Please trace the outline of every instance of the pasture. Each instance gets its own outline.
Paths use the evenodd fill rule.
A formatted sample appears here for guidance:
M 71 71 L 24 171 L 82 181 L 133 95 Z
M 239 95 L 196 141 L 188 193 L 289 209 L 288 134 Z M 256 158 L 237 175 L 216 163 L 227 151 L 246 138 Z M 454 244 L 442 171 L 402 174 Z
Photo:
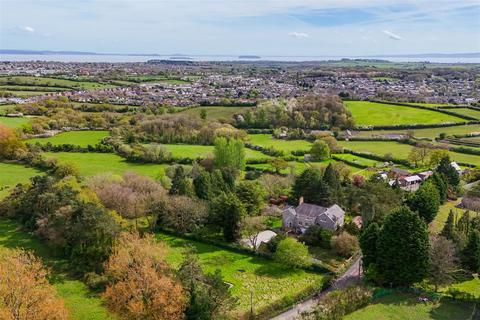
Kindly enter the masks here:
M 107 88 L 111 88 L 116 87 L 110 84 L 106 84 L 90 81 L 77 81 L 71 80 L 46 77 L 24 76 L 8 76 L 4 77 L 0 77 L 0 85 L 19 86 L 28 86 L 45 87 L 47 92 L 49 87 L 60 87 L 69 89 L 82 90 L 87 90 Z
M 411 145 L 399 143 L 394 141 L 339 141 L 338 143 L 345 148 L 359 152 L 367 152 L 378 155 L 383 156 L 387 154 L 390 154 L 397 158 L 403 159 L 407 159 L 410 151 L 413 147 Z M 480 157 L 476 155 L 467 154 L 455 152 L 449 152 L 451 160 L 475 165 L 480 167 Z
M 66 305 L 70 312 L 69 320 L 111 320 L 115 319 L 107 310 L 99 296 L 89 291 L 84 283 L 76 279 L 69 277 L 66 273 L 66 260 L 55 256 L 51 249 L 36 238 L 28 233 L 22 230 L 19 224 L 11 220 L 0 219 L 0 251 L 6 248 L 22 248 L 32 251 L 42 259 L 43 263 L 52 269 L 52 276 L 50 280 L 56 289 L 58 296 L 64 299 Z
M 0 124 L 2 124 L 6 126 L 7 127 L 14 128 L 18 128 L 25 124 L 29 123 L 30 121 L 30 119 L 26 117 L 0 117 Z
M 433 301 L 426 303 L 418 302 L 418 295 L 403 293 L 394 293 L 378 299 L 366 307 L 356 311 L 344 317 L 343 320 L 378 320 L 376 319 L 388 320 L 469 320 L 474 309 L 474 304 L 446 298 L 443 298 L 439 301 Z
M 118 155 L 105 153 L 85 153 L 63 152 L 54 153 L 50 152 L 46 152 L 42 154 L 47 158 L 55 158 L 60 162 L 69 162 L 75 164 L 78 168 L 83 176 L 92 176 L 107 173 L 111 173 L 115 175 L 122 175 L 128 171 L 133 171 L 139 174 L 155 178 L 160 174 L 162 174 L 168 166 L 167 164 L 152 164 L 130 163 Z
M 467 108 L 456 108 L 454 109 L 447 109 L 450 111 L 460 114 L 472 117 L 476 119 L 480 120 L 480 111 L 478 110 L 471 109 Z
M 167 261 L 176 268 L 180 265 L 183 259 L 183 251 L 186 245 L 194 246 L 198 255 L 200 264 L 205 272 L 211 273 L 218 269 L 222 272 L 225 281 L 233 285 L 231 289 L 232 294 L 239 299 L 239 304 L 232 314 L 236 319 L 250 310 L 250 293 L 253 292 L 253 309 L 257 313 L 271 304 L 287 301 L 293 303 L 295 297 L 303 292 L 320 288 L 324 280 L 324 275 L 318 273 L 288 269 L 273 261 L 257 256 L 243 254 L 200 242 L 187 240 L 164 234 L 158 232 L 157 239 L 166 242 L 170 249 L 167 255 Z
M 252 108 L 252 107 L 223 106 L 222 106 L 210 106 L 206 107 L 198 107 L 187 109 L 181 112 L 182 114 L 190 116 L 194 118 L 200 119 L 201 110 L 206 110 L 207 114 L 206 120 L 220 120 L 220 119 L 228 121 L 232 121 L 235 114 L 241 114 Z
M 208 145 L 202 145 L 180 144 L 159 144 L 164 147 L 171 152 L 172 156 L 177 159 L 184 158 L 188 158 L 192 159 L 201 158 L 213 157 L 214 146 Z M 245 156 L 247 160 L 253 160 L 268 159 L 271 157 L 258 151 L 245 148 Z
M 289 140 L 275 139 L 272 135 L 268 134 L 249 134 L 249 142 L 254 145 L 260 146 L 266 148 L 272 148 L 276 150 L 283 151 L 287 157 L 291 152 L 300 150 L 303 151 L 308 151 L 311 149 L 312 143 L 308 141 L 304 140 Z
M 408 130 L 383 130 L 361 131 L 356 131 L 354 136 L 363 137 L 369 137 L 378 135 L 393 134 L 399 134 L 403 133 L 412 132 L 415 137 L 420 138 L 428 138 L 432 139 L 438 137 L 440 133 L 444 133 L 448 136 L 455 135 L 455 134 L 460 135 L 469 134 L 475 132 L 480 132 L 480 127 L 479 123 L 474 125 L 467 125 L 453 126 L 437 128 L 414 129 Z
M 44 138 L 39 138 L 29 139 L 25 141 L 26 143 L 33 144 L 37 143 L 44 144 L 50 143 L 54 145 L 70 144 L 75 145 L 82 147 L 86 147 L 89 145 L 93 146 L 102 141 L 101 140 L 109 135 L 109 131 L 71 131 L 69 132 L 61 133 L 52 137 Z
M 19 164 L 7 163 L 0 163 L 0 199 L 7 195 L 9 191 L 19 183 L 24 183 L 28 182 L 30 178 L 36 175 L 42 174 L 42 172 L 36 169 L 24 166 Z
M 21 98 L 26 98 L 30 97 L 43 95 L 53 93 L 49 91 L 28 91 L 10 90 L 6 90 L 5 92 L 11 93 L 13 96 Z
M 450 123 L 460 122 L 464 121 L 463 119 L 434 111 L 420 109 L 404 106 L 400 106 L 364 101 L 344 101 L 345 105 L 351 113 L 357 126 L 369 126 L 392 125 L 425 124 Z

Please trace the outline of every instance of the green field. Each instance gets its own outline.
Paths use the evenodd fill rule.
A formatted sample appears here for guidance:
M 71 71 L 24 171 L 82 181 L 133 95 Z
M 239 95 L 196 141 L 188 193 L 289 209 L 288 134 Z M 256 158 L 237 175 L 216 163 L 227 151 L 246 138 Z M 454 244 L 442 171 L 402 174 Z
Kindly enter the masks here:
M 448 111 L 452 111 L 456 113 L 472 117 L 480 120 L 480 111 L 472 109 L 466 108 L 457 108 L 453 109 L 448 109 Z
M 27 123 L 30 122 L 30 119 L 25 117 L 0 117 L 0 124 L 2 124 L 8 127 L 13 128 L 18 128 Z
M 301 150 L 302 151 L 306 151 L 310 150 L 312 143 L 308 141 L 304 140 L 289 140 L 275 139 L 272 135 L 268 134 L 250 134 L 249 137 L 249 142 L 254 145 L 261 146 L 265 148 L 273 148 L 276 150 L 283 151 L 287 157 L 293 151 Z
M 41 86 L 32 86 L 12 85 L 0 85 L 0 91 L 38 91 L 59 92 L 68 91 L 72 90 L 69 88 L 59 87 L 47 86 L 49 87 Z
M 229 121 L 232 120 L 234 115 L 243 113 L 248 110 L 253 108 L 251 107 L 241 107 L 219 106 L 214 106 L 210 107 L 201 107 L 191 108 L 181 112 L 182 114 L 190 116 L 194 118 L 200 119 L 201 110 L 206 110 L 207 114 L 207 119 L 212 120 L 217 120 L 221 119 Z
M 43 262 L 52 269 L 53 275 L 50 280 L 55 287 L 59 296 L 64 299 L 66 305 L 70 312 L 70 320 L 105 320 L 114 319 L 103 304 L 101 298 L 88 290 L 85 284 L 79 280 L 73 279 L 67 276 L 64 270 L 66 267 L 66 260 L 53 256 L 52 250 L 30 234 L 21 230 L 19 225 L 13 221 L 4 219 L 0 219 L 0 250 L 7 248 L 24 248 L 28 250 L 32 250 L 37 256 L 41 257 Z
M 169 150 L 174 158 L 189 158 L 193 159 L 198 158 L 204 158 L 212 156 L 213 158 L 214 146 L 202 145 L 176 144 L 160 144 Z M 267 159 L 271 157 L 258 151 L 245 148 L 245 153 L 246 159 Z
M 116 86 L 108 84 L 104 84 L 96 82 L 90 81 L 76 81 L 64 79 L 59 79 L 46 77 L 24 76 L 8 76 L 6 77 L 0 77 L 0 84 L 12 86 L 34 86 L 45 87 L 45 90 L 48 91 L 48 87 L 54 87 L 71 88 L 79 90 L 88 90 L 106 88 L 112 88 Z
M 355 121 L 356 125 L 361 126 L 390 125 L 415 124 L 431 124 L 451 122 L 460 122 L 465 121 L 462 119 L 434 111 L 419 109 L 403 106 L 399 106 L 379 103 L 375 103 L 367 101 L 345 101 L 345 104 L 351 113 Z
M 412 132 L 415 137 L 420 138 L 430 138 L 432 139 L 438 137 L 440 133 L 445 133 L 447 136 L 456 134 L 461 135 L 467 134 L 475 132 L 480 132 L 480 125 L 476 124 L 477 125 L 469 125 L 453 126 L 438 128 L 417 129 L 405 130 L 381 130 L 363 131 L 359 131 L 355 132 L 355 136 L 362 137 L 368 137 L 377 135 L 392 134 L 397 134 L 409 132 Z
M 4 92 L 8 92 L 12 94 L 13 96 L 21 98 L 26 98 L 30 97 L 43 95 L 53 93 L 49 91 L 27 91 L 7 90 Z
M 348 149 L 360 152 L 367 152 L 378 155 L 383 156 L 388 153 L 392 154 L 394 157 L 402 159 L 407 159 L 410 151 L 413 147 L 411 145 L 399 143 L 394 141 L 339 141 L 338 144 Z M 466 154 L 454 152 L 449 152 L 451 159 L 455 161 L 472 164 L 480 167 L 480 157 L 475 155 Z
M 8 109 L 15 107 L 15 104 L 3 104 L 5 105 L 0 105 L 0 115 L 5 115 Z
M 322 284 L 324 276 L 318 273 L 287 269 L 272 261 L 261 257 L 242 254 L 199 242 L 186 240 L 163 234 L 158 234 L 157 238 L 166 242 L 170 248 L 167 261 L 177 268 L 182 260 L 182 253 L 185 245 L 193 245 L 197 252 L 202 268 L 207 272 L 214 272 L 218 267 L 221 271 L 225 281 L 233 285 L 231 289 L 233 295 L 239 298 L 239 305 L 235 311 L 236 318 L 250 310 L 250 292 L 253 292 L 253 308 L 256 313 L 270 304 L 278 302 L 283 299 L 294 303 L 294 296 L 307 289 L 318 289 Z
M 30 178 L 41 173 L 39 170 L 18 164 L 6 163 L 0 163 L 0 199 L 8 194 L 11 189 L 19 183 L 24 183 L 28 182 Z
M 361 157 L 356 156 L 351 154 L 335 154 L 336 157 L 340 159 L 356 163 L 363 166 L 371 167 L 375 167 L 382 163 L 377 161 Z M 358 169 L 356 170 L 360 170 L 362 169 Z
M 165 168 L 169 166 L 165 164 L 150 164 L 130 163 L 118 155 L 105 153 L 84 153 L 62 152 L 54 153 L 50 152 L 46 152 L 42 154 L 47 158 L 55 158 L 61 162 L 68 162 L 75 163 L 79 169 L 81 174 L 87 176 L 91 176 L 110 172 L 111 173 L 117 175 L 122 175 L 128 171 L 134 171 L 141 175 L 149 176 L 155 179 L 160 173 L 164 173 Z
M 447 220 L 450 210 L 452 210 L 456 213 L 458 218 L 460 218 L 463 213 L 463 210 L 456 208 L 456 205 L 460 203 L 461 199 L 459 199 L 455 201 L 449 201 L 444 204 L 440 206 L 439 210 L 436 216 L 429 226 L 429 231 L 433 232 L 434 233 L 440 233 L 442 230 Z
M 38 143 L 45 144 L 49 142 L 53 145 L 71 144 L 80 146 L 81 147 L 86 147 L 89 145 L 93 146 L 100 142 L 101 140 L 109 135 L 109 131 L 73 131 L 69 132 L 61 133 L 55 136 L 46 138 L 38 138 L 26 140 L 25 142 L 32 144 Z
M 423 106 L 428 107 L 434 108 L 440 106 L 453 106 L 455 105 L 444 103 L 432 103 L 414 102 L 412 103 L 408 102 L 403 102 L 404 104 L 415 105 Z
M 467 303 L 444 298 L 437 302 L 432 302 L 424 303 L 418 301 L 419 295 L 400 293 L 396 293 L 378 299 L 370 305 L 344 317 L 344 320 L 431 320 L 470 320 L 474 305 L 473 303 Z

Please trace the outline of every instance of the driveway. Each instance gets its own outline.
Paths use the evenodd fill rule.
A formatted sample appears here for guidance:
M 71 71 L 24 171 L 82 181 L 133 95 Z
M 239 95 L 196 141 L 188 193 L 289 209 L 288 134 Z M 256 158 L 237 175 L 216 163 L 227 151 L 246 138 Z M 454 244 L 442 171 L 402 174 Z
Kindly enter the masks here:
M 362 275 L 361 264 L 361 255 L 350 267 L 342 276 L 335 280 L 331 287 L 324 291 L 318 295 L 297 304 L 288 310 L 270 319 L 273 320 L 292 320 L 297 318 L 299 314 L 308 311 L 312 311 L 317 304 L 320 299 L 327 293 L 334 290 L 343 288 L 347 287 L 352 284 L 357 282 L 361 279 Z

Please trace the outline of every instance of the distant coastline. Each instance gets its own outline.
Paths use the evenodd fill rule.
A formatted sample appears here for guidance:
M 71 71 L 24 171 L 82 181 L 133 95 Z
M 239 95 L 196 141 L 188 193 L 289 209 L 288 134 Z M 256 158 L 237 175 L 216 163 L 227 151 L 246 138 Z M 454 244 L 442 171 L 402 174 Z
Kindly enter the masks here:
M 201 62 L 202 61 L 242 61 L 249 60 L 253 62 L 259 61 L 312 62 L 337 61 L 348 59 L 355 60 L 361 59 L 372 60 L 381 60 L 393 62 L 458 63 L 480 63 L 480 53 L 442 53 L 420 54 L 369 55 L 361 56 L 308 56 L 304 55 L 294 56 L 266 55 L 268 56 L 248 55 L 187 55 L 176 53 L 171 54 L 145 53 L 102 53 L 83 51 L 63 51 L 0 49 L 0 61 L 47 61 L 70 62 L 108 62 L 112 63 L 131 62 L 146 62 L 149 60 L 168 60 Z

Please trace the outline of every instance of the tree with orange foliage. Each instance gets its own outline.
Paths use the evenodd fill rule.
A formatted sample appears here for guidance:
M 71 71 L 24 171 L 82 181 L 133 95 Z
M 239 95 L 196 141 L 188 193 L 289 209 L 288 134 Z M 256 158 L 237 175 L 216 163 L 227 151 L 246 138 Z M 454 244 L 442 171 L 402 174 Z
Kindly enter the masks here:
M 25 152 L 26 150 L 25 144 L 21 141 L 15 131 L 12 129 L 0 124 L 0 159 L 4 158 L 5 159 L 15 159 L 19 155 Z
M 186 299 L 182 285 L 175 277 L 172 271 L 165 261 L 166 247 L 162 244 L 155 241 L 153 235 L 147 234 L 142 239 L 137 232 L 132 233 L 122 233 L 113 248 L 113 252 L 105 266 L 105 273 L 111 281 L 104 294 L 108 304 L 111 309 L 125 319 L 160 320 L 168 320 L 183 319 L 186 306 Z
M 41 261 L 30 252 L 19 250 L 9 250 L 0 254 L 0 319 L 9 320 L 63 320 L 68 318 L 68 313 L 63 301 L 56 296 L 56 292 L 52 285 L 48 282 L 47 277 L 48 273 Z

